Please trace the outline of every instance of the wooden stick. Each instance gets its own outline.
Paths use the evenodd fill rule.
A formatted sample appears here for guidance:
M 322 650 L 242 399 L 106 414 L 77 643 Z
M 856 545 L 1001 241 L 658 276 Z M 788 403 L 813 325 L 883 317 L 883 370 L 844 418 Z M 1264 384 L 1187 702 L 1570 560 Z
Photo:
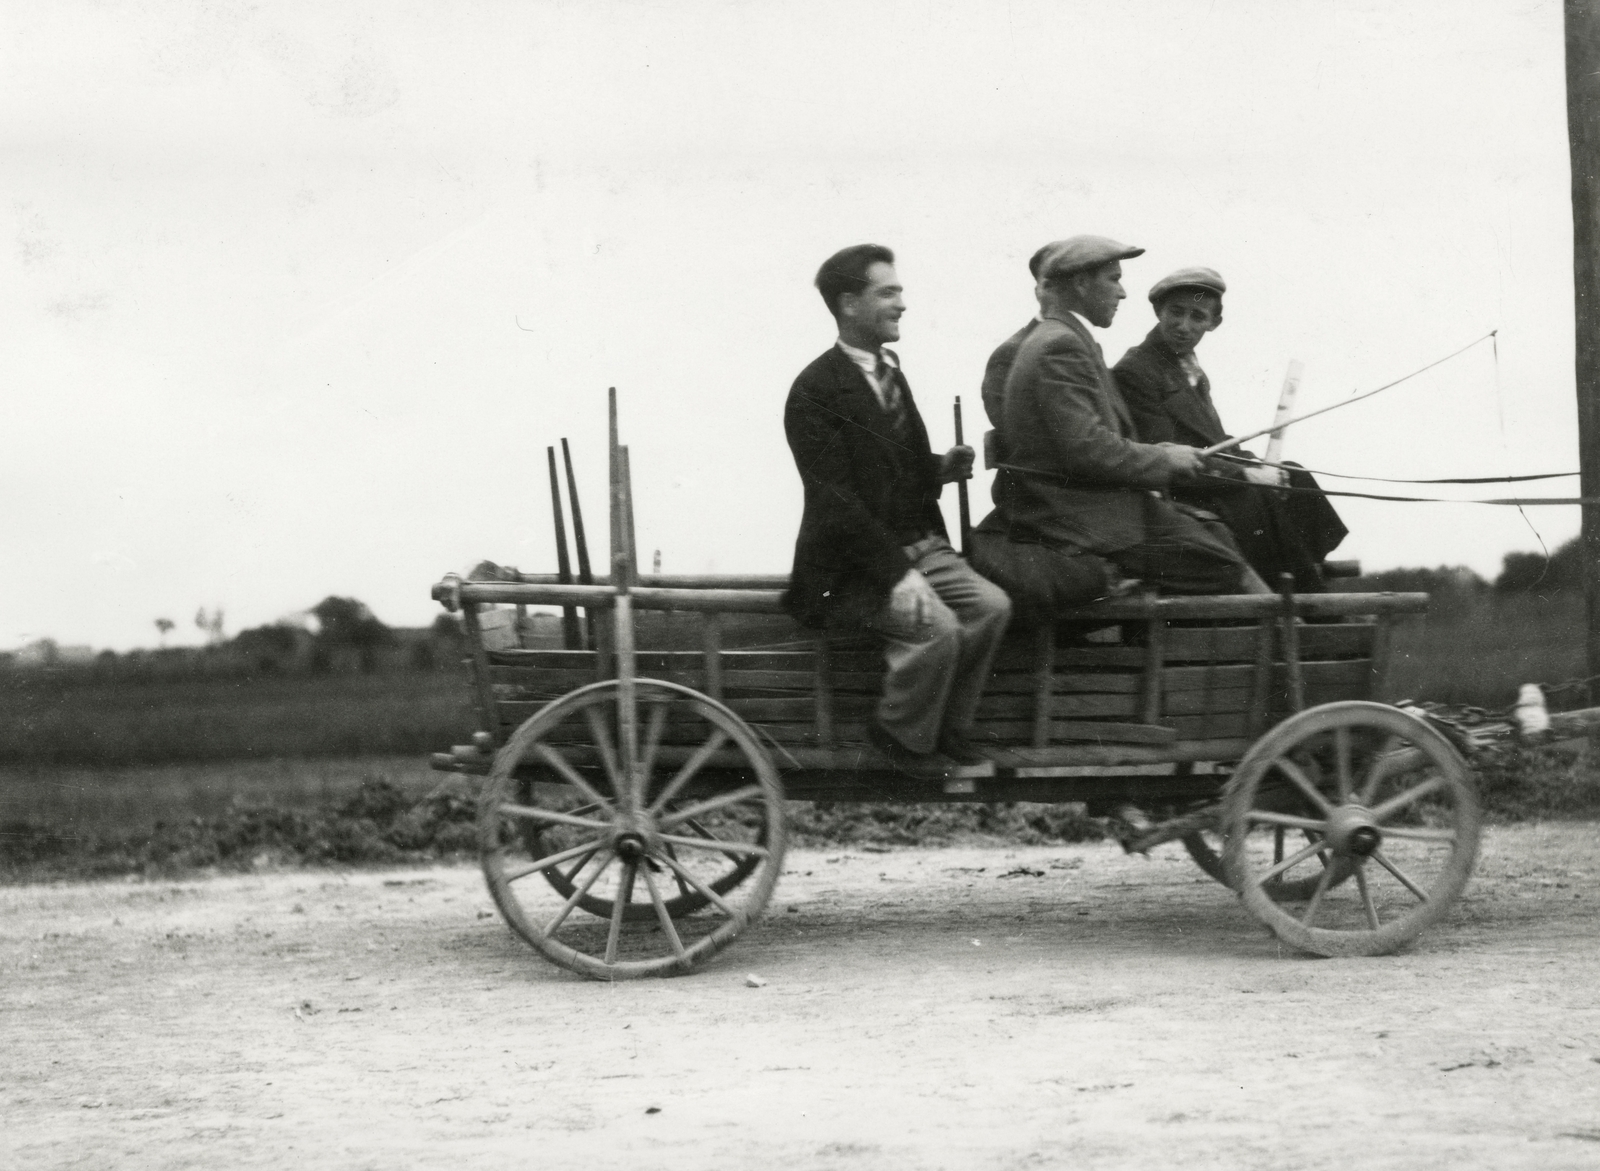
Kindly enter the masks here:
M 711 611 L 701 614 L 701 628 L 705 678 L 705 693 L 720 701 L 723 697 L 723 684 L 721 646 L 721 612 Z
M 490 681 L 489 663 L 483 642 L 483 633 L 478 616 L 478 605 L 469 602 L 462 605 L 463 620 L 472 654 L 475 695 L 483 728 L 497 749 L 504 741 L 498 717 L 493 688 Z
M 968 486 L 967 479 L 957 481 L 959 512 L 960 553 L 964 556 L 968 555 L 971 528 Z M 958 446 L 964 444 L 963 431 L 963 422 L 960 395 L 954 397 L 954 423 L 955 441 Z
M 633 498 L 631 490 L 631 461 L 629 448 L 625 445 L 620 448 L 621 481 L 623 486 L 623 537 L 627 560 L 627 582 L 630 587 L 639 585 L 637 547 L 635 533 Z
M 572 577 L 554 448 L 547 446 L 547 456 L 556 543 L 559 581 L 563 584 L 571 584 Z M 576 608 L 570 604 L 562 607 L 563 645 L 566 649 L 576 649 L 581 643 Z
M 1297 360 L 1290 361 L 1273 421 L 1275 429 L 1271 431 L 1265 457 L 1268 463 L 1280 462 L 1284 438 L 1303 373 L 1303 364 Z
M 591 568 L 583 520 L 568 441 L 564 436 L 561 441 L 568 492 L 568 498 L 573 518 L 573 533 L 578 565 L 578 581 L 582 584 L 592 584 L 594 579 Z M 592 649 L 595 645 L 594 616 L 586 611 L 584 645 Z

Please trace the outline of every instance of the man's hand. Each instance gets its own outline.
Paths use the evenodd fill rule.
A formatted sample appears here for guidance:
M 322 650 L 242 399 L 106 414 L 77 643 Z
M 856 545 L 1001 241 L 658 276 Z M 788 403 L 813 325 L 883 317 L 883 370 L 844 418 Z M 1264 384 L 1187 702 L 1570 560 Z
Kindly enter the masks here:
M 932 587 L 919 571 L 912 567 L 892 588 L 889 597 L 890 614 L 897 624 L 903 624 L 912 629 L 921 630 L 930 620 L 933 603 L 937 601 L 937 596 Z
M 1198 476 L 1205 471 L 1205 461 L 1199 449 L 1189 446 L 1172 443 L 1162 443 L 1158 445 L 1167 462 L 1172 480 L 1181 482 Z
M 959 445 L 952 448 L 940 458 L 939 482 L 947 483 L 971 478 L 975 459 L 975 451 L 971 446 Z
M 1287 483 L 1288 477 L 1287 472 L 1280 468 L 1260 465 L 1248 465 L 1243 468 L 1246 480 L 1253 484 L 1270 487 L 1282 487 Z

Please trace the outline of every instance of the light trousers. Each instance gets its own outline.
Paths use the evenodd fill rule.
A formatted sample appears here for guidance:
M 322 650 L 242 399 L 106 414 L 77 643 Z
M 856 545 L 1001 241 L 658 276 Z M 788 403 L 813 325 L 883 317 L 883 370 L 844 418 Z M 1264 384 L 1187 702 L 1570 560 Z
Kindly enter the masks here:
M 904 746 L 916 752 L 933 752 L 942 734 L 969 735 L 984 685 L 1011 615 L 1011 602 L 1003 590 L 975 572 L 942 537 L 930 537 L 904 550 L 938 597 L 921 627 L 892 615 L 887 606 L 867 626 L 886 641 L 887 671 L 876 714 L 878 722 Z

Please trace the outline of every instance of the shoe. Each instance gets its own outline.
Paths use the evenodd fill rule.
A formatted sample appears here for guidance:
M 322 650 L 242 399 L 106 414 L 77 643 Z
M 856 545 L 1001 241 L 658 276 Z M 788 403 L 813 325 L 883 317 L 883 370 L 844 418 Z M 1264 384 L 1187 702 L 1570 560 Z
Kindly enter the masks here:
M 946 731 L 940 735 L 937 746 L 937 751 L 957 764 L 966 766 L 986 763 L 988 759 L 970 740 L 964 733 Z
M 937 769 L 940 760 L 935 753 L 920 753 L 907 747 L 875 720 L 870 720 L 865 728 L 868 742 L 889 760 L 891 767 L 898 771 L 924 775 Z

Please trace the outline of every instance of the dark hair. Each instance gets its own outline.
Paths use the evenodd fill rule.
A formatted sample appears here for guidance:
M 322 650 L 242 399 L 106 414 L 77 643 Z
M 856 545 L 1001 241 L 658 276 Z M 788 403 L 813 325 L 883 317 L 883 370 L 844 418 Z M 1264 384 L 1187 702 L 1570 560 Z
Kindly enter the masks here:
M 815 279 L 815 284 L 830 312 L 836 319 L 839 315 L 838 300 L 844 293 L 859 293 L 868 286 L 867 270 L 875 263 L 894 264 L 894 254 L 888 247 L 874 244 L 860 244 L 843 249 L 828 258 L 819 269 Z
M 1203 298 L 1207 298 L 1214 302 L 1214 315 L 1220 322 L 1223 309 L 1222 295 L 1213 289 L 1198 285 L 1179 285 L 1165 291 L 1153 304 L 1153 309 L 1158 315 L 1167 303 L 1180 296 L 1186 296 L 1197 301 Z

